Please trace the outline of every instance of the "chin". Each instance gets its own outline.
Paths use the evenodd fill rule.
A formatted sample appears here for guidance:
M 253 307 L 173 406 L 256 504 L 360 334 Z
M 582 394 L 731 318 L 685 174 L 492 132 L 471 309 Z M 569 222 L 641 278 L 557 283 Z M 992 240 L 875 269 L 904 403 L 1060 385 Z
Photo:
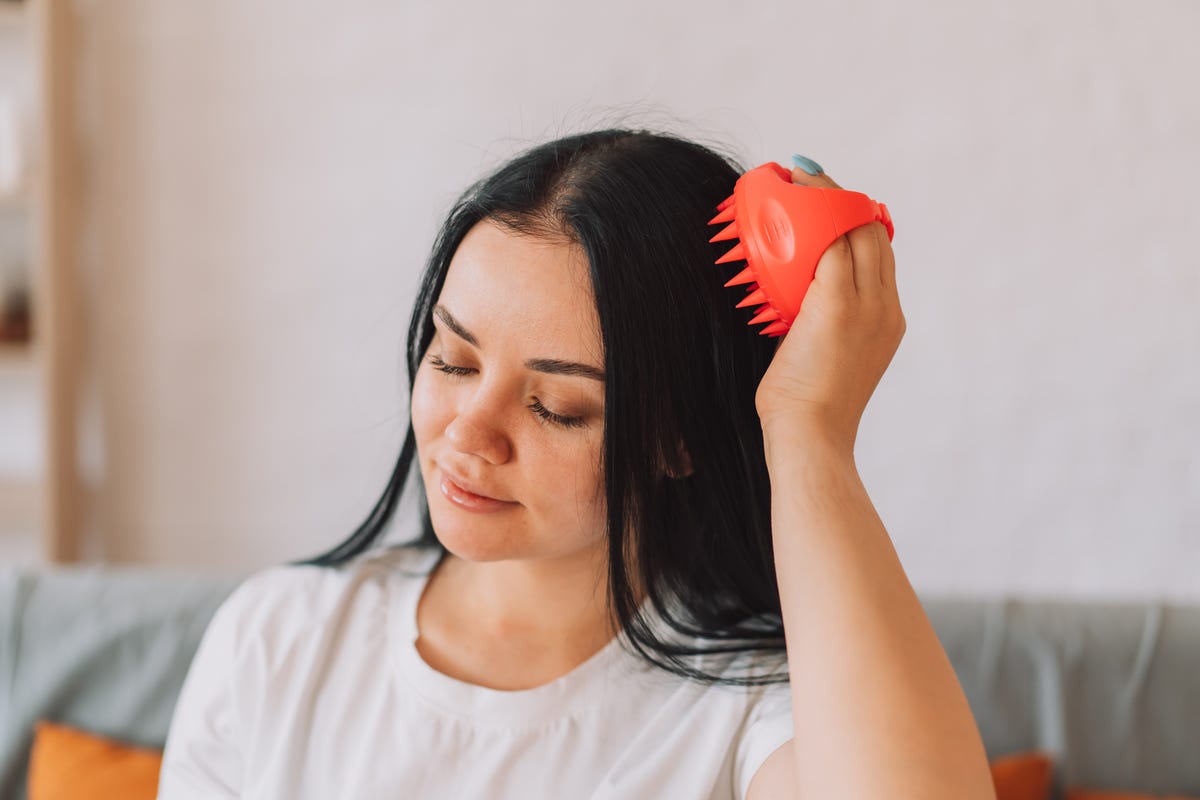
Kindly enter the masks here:
M 466 561 L 485 562 L 527 557 L 533 555 L 528 542 L 520 531 L 514 531 L 511 525 L 489 519 L 487 515 L 476 515 L 453 508 L 445 508 L 445 498 L 439 498 L 443 506 L 430 506 L 430 517 L 437 539 L 451 554 Z

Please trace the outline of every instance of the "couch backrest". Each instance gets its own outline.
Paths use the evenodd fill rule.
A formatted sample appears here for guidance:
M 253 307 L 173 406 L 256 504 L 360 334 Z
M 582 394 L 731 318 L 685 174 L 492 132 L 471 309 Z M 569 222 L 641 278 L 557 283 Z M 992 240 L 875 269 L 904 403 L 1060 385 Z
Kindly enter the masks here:
M 1200 606 L 986 598 L 922 597 L 923 603 L 965 691 L 991 757 L 1032 749 L 1043 749 L 1057 758 L 1056 784 L 1200 795 Z M 209 618 L 242 576 L 142 569 L 95 567 L 0 571 L 0 798 L 24 798 L 24 783 L 34 721 L 46 718 L 145 746 L 162 747 L 185 674 Z
M 1148 602 L 1091 602 L 1043 599 L 922 597 L 922 603 L 956 671 L 991 756 L 1037 748 L 1051 753 L 1056 761 L 1055 783 L 1058 791 L 1067 786 L 1200 796 L 1200 606 Z

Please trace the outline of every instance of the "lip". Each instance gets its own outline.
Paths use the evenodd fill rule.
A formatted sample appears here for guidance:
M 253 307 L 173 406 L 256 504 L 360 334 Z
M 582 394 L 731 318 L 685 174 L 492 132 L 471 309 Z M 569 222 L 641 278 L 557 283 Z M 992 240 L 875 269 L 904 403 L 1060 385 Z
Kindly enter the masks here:
M 479 493 L 470 488 L 473 484 L 465 483 L 459 476 L 444 469 L 439 466 L 442 476 L 439 487 L 443 495 L 454 504 L 467 510 L 476 511 L 492 511 L 510 508 L 519 504 L 515 502 L 502 500 Z

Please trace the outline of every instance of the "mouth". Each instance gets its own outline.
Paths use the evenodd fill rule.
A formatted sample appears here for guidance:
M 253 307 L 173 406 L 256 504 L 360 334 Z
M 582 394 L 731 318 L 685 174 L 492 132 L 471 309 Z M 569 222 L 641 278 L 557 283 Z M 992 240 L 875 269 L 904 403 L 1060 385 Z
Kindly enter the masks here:
M 511 500 L 502 500 L 474 490 L 478 487 L 461 477 L 448 471 L 439 465 L 438 469 L 442 475 L 438 488 L 442 491 L 442 495 L 453 504 L 467 511 L 498 511 L 511 508 L 521 504 Z

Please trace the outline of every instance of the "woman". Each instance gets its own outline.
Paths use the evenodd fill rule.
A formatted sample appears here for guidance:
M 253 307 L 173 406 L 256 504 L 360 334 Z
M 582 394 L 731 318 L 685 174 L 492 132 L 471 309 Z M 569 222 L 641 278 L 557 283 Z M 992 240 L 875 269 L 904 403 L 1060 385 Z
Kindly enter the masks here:
M 743 168 L 695 142 L 641 131 L 612 130 L 567 137 L 532 148 L 470 188 L 451 211 L 436 241 L 412 315 L 408 343 L 411 425 L 392 480 L 367 521 L 348 539 L 322 556 L 261 572 L 240 586 L 215 615 L 190 671 L 168 736 L 159 797 L 445 797 L 666 798 L 994 797 L 985 753 L 962 691 L 857 475 L 852 452 L 861 414 L 904 335 L 890 243 L 879 222 L 856 228 L 827 248 L 793 329 L 778 344 L 747 325 L 706 224 Z M 419 535 L 401 547 L 376 547 L 410 476 L 420 489 Z M 837 186 L 818 169 L 792 173 L 804 185 Z

